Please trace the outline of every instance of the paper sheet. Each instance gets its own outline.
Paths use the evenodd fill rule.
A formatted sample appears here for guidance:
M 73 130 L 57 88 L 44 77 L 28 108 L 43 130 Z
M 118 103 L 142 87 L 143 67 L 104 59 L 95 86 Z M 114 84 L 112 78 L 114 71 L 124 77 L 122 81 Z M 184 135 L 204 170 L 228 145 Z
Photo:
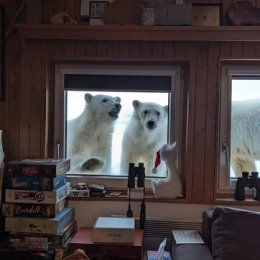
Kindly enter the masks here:
M 204 244 L 204 242 L 200 235 L 198 231 L 192 230 L 173 230 L 172 233 L 177 245 L 180 244 Z
M 164 249 L 166 244 L 166 238 L 160 243 L 159 247 L 156 260 L 163 260 Z

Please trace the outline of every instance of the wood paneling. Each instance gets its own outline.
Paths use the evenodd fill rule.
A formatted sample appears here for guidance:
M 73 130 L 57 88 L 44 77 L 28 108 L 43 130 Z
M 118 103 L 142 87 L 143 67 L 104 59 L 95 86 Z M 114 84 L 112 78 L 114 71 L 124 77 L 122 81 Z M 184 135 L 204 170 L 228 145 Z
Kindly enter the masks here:
M 109 40 L 101 40 L 69 39 L 65 40 L 51 39 L 27 39 L 25 49 L 21 48 L 19 37 L 12 32 L 11 36 L 7 39 L 8 46 L 7 51 L 6 96 L 5 101 L 0 103 L 0 128 L 4 129 L 4 147 L 7 161 L 18 158 L 32 157 L 53 156 L 54 84 L 53 60 L 62 59 L 94 59 L 139 58 L 155 58 L 159 60 L 173 59 L 189 61 L 188 81 L 189 110 L 185 170 L 185 186 L 187 198 L 192 203 L 210 203 L 214 197 L 214 185 L 216 162 L 217 109 L 218 103 L 218 76 L 219 70 L 218 66 L 220 58 L 250 58 L 260 59 L 260 42 L 253 41 L 249 42 L 207 42 L 169 41 L 149 40 L 135 41 L 128 39 L 117 41 L 113 39 Z M 70 11 L 73 17 L 77 18 L 80 4 L 78 0 L 71 1 L 67 0 L 52 1 L 44 0 L 42 4 L 42 22 L 47 23 L 52 14 L 61 11 Z
M 204 200 L 209 202 L 213 200 L 214 197 L 212 192 L 214 189 L 214 182 L 216 170 L 215 168 L 217 151 L 216 150 L 217 119 L 217 115 L 218 99 L 217 101 L 218 93 L 218 69 L 219 47 L 220 43 L 212 43 L 209 45 L 209 49 L 207 57 L 207 64 L 208 70 L 207 77 L 206 102 L 206 110 L 205 119 L 206 123 L 205 127 L 205 147 L 204 172 L 204 182 L 203 186 L 204 194 L 203 192 Z

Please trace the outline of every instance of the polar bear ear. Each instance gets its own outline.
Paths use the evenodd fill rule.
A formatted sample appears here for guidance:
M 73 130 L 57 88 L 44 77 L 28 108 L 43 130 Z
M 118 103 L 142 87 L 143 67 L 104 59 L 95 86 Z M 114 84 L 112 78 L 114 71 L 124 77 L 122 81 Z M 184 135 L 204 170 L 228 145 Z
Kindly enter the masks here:
M 132 104 L 135 109 L 137 109 L 141 104 L 141 102 L 137 100 L 133 100 Z
M 85 95 L 85 101 L 89 103 L 91 100 L 93 96 L 91 94 L 87 93 Z
M 121 98 L 117 96 L 115 98 L 117 101 L 118 102 L 120 103 L 121 102 Z

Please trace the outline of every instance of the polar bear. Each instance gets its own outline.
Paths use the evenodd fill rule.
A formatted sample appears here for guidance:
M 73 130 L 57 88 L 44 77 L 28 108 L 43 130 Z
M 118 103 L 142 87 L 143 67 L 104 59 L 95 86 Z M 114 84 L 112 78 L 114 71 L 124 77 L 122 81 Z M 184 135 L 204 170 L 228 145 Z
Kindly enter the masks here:
M 241 176 L 241 171 L 257 171 L 255 161 L 260 161 L 260 99 L 250 99 L 252 100 L 234 101 L 232 102 L 231 125 L 231 159 L 230 157 L 231 167 L 235 176 Z
M 105 95 L 92 95 L 86 92 L 85 97 L 86 105 L 84 111 L 76 118 L 68 121 L 67 128 L 67 157 L 71 159 L 71 170 L 88 171 L 109 171 L 111 164 L 111 159 L 112 137 L 115 122 L 118 118 L 121 108 L 121 99 L 118 97 L 113 97 Z
M 121 165 L 121 170 L 123 174 L 129 173 L 128 172 L 129 163 L 133 163 L 137 164 L 140 162 L 144 163 L 146 175 L 151 175 L 154 164 L 156 153 L 164 143 L 167 143 L 167 126 L 168 110 L 168 106 L 162 106 L 156 103 L 148 102 L 141 102 L 135 99 L 132 103 L 134 109 L 129 121 L 126 126 L 123 136 L 122 142 Z M 163 165 L 158 168 L 158 176 L 163 174 Z

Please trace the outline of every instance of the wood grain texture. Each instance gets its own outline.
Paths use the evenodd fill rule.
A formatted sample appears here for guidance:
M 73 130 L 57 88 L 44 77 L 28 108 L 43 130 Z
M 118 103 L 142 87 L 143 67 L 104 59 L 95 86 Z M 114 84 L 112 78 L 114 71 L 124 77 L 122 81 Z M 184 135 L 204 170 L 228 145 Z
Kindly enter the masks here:
M 27 16 L 26 14 L 27 19 L 27 23 L 31 23 L 40 24 L 42 23 L 42 1 L 40 0 L 28 0 L 27 3 L 26 7 L 27 9 Z
M 213 43 L 209 45 L 209 50 L 207 58 L 208 68 L 207 79 L 206 108 L 207 112 L 205 116 L 206 116 L 205 141 L 205 154 L 204 177 L 203 187 L 204 192 L 203 196 L 204 196 L 203 200 L 209 203 L 214 199 L 214 181 L 216 178 L 216 155 L 217 153 L 215 147 L 217 147 L 216 131 L 217 127 L 217 120 L 216 120 L 218 113 L 217 109 L 218 105 L 218 74 L 216 73 L 218 70 L 219 47 L 219 43 Z
M 185 203 L 213 203 L 216 174 L 216 157 L 218 153 L 216 149 L 217 122 L 218 118 L 217 108 L 218 104 L 219 64 L 220 59 L 260 59 L 260 44 L 259 40 L 246 41 L 245 39 L 238 42 L 232 41 L 188 41 L 183 39 L 176 41 L 167 39 L 166 34 L 173 31 L 162 27 L 163 35 L 159 31 L 160 38 L 153 39 L 149 38 L 151 33 L 159 28 L 148 29 L 144 31 L 134 28 L 129 35 L 134 38 L 124 38 L 123 30 L 119 27 L 109 36 L 111 31 L 103 32 L 105 36 L 100 40 L 100 30 L 89 29 L 92 39 L 87 39 L 80 35 L 82 27 L 74 40 L 71 35 L 76 27 L 67 29 L 63 27 L 58 30 L 47 28 L 47 33 L 43 38 L 33 39 L 29 37 L 25 41 L 25 49 L 20 44 L 19 35 L 11 33 L 7 40 L 6 60 L 6 99 L 0 103 L 0 128 L 4 130 L 4 142 L 6 161 L 18 158 L 35 157 L 52 157 L 54 153 L 54 97 L 55 93 L 54 74 L 54 65 L 56 61 L 69 60 L 83 60 L 103 59 L 112 61 L 114 59 L 156 59 L 160 61 L 172 60 L 179 61 L 186 60 L 188 64 L 187 79 L 187 89 L 189 100 L 189 107 L 187 124 L 187 140 L 185 148 L 185 162 L 183 174 L 183 181 L 185 186 L 186 198 Z M 74 18 L 78 16 L 79 1 L 59 0 L 54 2 L 46 0 L 42 2 L 42 21 L 47 24 L 50 17 L 56 12 L 70 9 Z M 192 33 L 194 38 L 209 29 L 202 29 L 198 33 L 195 29 Z M 66 36 L 64 40 L 55 38 L 55 34 L 59 31 L 62 36 Z M 16 13 L 9 7 L 8 21 Z M 113 38 L 117 33 L 122 34 L 120 41 Z M 36 26 L 34 32 L 41 36 L 41 30 Z M 180 35 L 185 28 L 176 29 L 176 33 Z M 20 1 L 13 1 L 18 9 Z M 225 1 L 224 6 L 228 6 L 232 1 Z M 223 33 L 231 34 L 228 28 Z M 254 28 L 254 33 L 258 32 L 259 28 Z M 221 35 L 217 28 L 215 33 Z M 232 33 L 238 29 L 232 28 Z M 140 41 L 136 39 L 142 37 Z

